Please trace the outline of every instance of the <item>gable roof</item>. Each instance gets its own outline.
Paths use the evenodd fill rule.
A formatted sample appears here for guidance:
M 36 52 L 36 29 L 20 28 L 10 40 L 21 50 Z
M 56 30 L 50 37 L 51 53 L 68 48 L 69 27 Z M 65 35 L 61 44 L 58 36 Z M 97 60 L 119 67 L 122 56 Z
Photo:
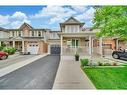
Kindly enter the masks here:
M 76 19 L 75 18 L 71 16 L 71 17 L 64 22 L 65 23 L 82 23 Z
M 20 27 L 19 29 L 23 29 L 26 25 L 29 29 L 33 29 L 34 28 L 27 23 L 25 21 Z
M 69 25 L 77 24 L 82 26 L 86 23 L 83 23 L 79 21 L 75 18 L 71 16 L 71 17 L 64 22 L 65 23 L 60 23 L 60 26 L 66 25 L 71 24 Z

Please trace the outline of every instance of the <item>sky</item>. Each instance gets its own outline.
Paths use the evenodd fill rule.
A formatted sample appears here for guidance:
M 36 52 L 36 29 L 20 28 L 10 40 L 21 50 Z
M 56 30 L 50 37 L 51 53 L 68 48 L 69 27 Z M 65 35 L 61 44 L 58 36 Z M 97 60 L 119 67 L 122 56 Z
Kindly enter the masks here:
M 92 22 L 92 18 L 93 20 L 95 10 L 94 9 L 92 6 L 78 6 L 75 5 L 71 6 L 0 6 L 0 27 L 1 27 L 9 29 L 16 29 L 18 28 L 25 22 L 31 25 L 32 27 L 37 28 L 46 28 L 54 30 L 59 30 L 60 28 L 59 23 L 61 23 L 65 21 L 70 17 L 72 16 L 76 18 L 78 20 L 84 23 L 85 23 L 84 27 L 92 27 L 93 23 Z

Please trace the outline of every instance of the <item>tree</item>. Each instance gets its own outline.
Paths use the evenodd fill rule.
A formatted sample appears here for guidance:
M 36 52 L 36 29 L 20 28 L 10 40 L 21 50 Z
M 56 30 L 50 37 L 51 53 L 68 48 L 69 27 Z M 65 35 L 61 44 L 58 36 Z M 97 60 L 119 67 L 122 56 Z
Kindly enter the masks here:
M 99 28 L 100 30 L 100 32 L 96 34 L 100 37 L 104 36 L 105 37 L 116 37 L 116 36 L 123 39 L 127 39 L 127 7 L 125 6 L 103 6 L 99 7 L 95 7 L 95 15 L 93 20 L 94 26 L 93 28 Z

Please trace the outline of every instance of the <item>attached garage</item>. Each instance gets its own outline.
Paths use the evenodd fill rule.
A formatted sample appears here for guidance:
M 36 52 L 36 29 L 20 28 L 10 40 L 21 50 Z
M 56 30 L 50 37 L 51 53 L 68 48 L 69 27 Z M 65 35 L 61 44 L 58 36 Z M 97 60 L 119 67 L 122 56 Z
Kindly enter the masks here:
M 36 43 L 30 43 L 32 44 L 28 44 L 27 47 L 27 52 L 30 52 L 30 54 L 38 54 L 39 49 L 39 45 Z
M 60 54 L 61 50 L 61 49 L 60 45 L 57 45 L 53 44 L 55 45 L 50 45 L 50 54 Z

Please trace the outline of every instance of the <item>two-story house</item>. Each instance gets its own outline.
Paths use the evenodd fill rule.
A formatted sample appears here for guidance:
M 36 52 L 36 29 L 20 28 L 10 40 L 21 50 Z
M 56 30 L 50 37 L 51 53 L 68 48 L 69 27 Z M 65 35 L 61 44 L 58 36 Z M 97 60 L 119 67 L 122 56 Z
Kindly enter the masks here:
M 46 32 L 50 31 L 47 29 L 35 29 L 28 24 L 26 23 L 25 23 L 18 29 L 9 29 L 3 30 L 10 35 L 9 36 L 9 37 L 2 40 L 1 38 L 1 42 L 8 42 L 10 47 L 14 47 L 15 48 L 19 51 L 24 53 L 26 52 L 30 52 L 32 54 L 42 54 L 46 52 L 47 52 L 47 44 L 45 40 L 46 40 Z
M 94 30 L 87 28 L 84 29 L 83 26 L 86 24 L 79 21 L 73 17 L 71 17 L 61 24 L 60 22 L 60 26 L 61 30 L 59 31 L 54 31 L 50 29 L 36 29 L 26 23 L 23 23 L 20 28 L 16 29 L 6 29 L 0 28 L 0 46 L 3 42 L 4 43 L 8 46 L 13 47 L 17 49 L 17 51 L 25 53 L 26 52 L 30 52 L 30 54 L 38 54 L 49 53 L 53 54 L 70 55 L 74 55 L 76 52 L 80 54 L 81 55 L 83 55 L 88 54 L 86 55 L 97 54 L 102 55 L 107 54 L 111 54 L 112 50 L 116 49 L 120 46 L 124 48 L 125 48 L 125 41 L 121 40 L 116 37 L 108 38 L 98 38 L 96 37 L 96 33 L 99 32 L 99 29 L 94 29 Z
M 63 23 L 60 23 L 61 31 L 59 34 L 60 36 L 61 50 L 61 54 L 66 55 L 74 55 L 76 52 L 80 54 L 81 56 L 81 54 L 85 55 L 86 53 L 86 55 L 97 54 L 102 55 L 107 54 L 111 54 L 112 52 L 112 50 L 118 49 L 119 46 L 125 47 L 125 41 L 121 41 L 116 37 L 108 38 L 98 38 L 96 37 L 96 33 L 99 32 L 99 29 L 93 29 L 95 30 L 89 29 L 83 29 L 83 27 L 85 23 L 83 23 L 79 21 L 73 17 L 71 17 Z M 117 41 L 119 40 L 119 42 Z

